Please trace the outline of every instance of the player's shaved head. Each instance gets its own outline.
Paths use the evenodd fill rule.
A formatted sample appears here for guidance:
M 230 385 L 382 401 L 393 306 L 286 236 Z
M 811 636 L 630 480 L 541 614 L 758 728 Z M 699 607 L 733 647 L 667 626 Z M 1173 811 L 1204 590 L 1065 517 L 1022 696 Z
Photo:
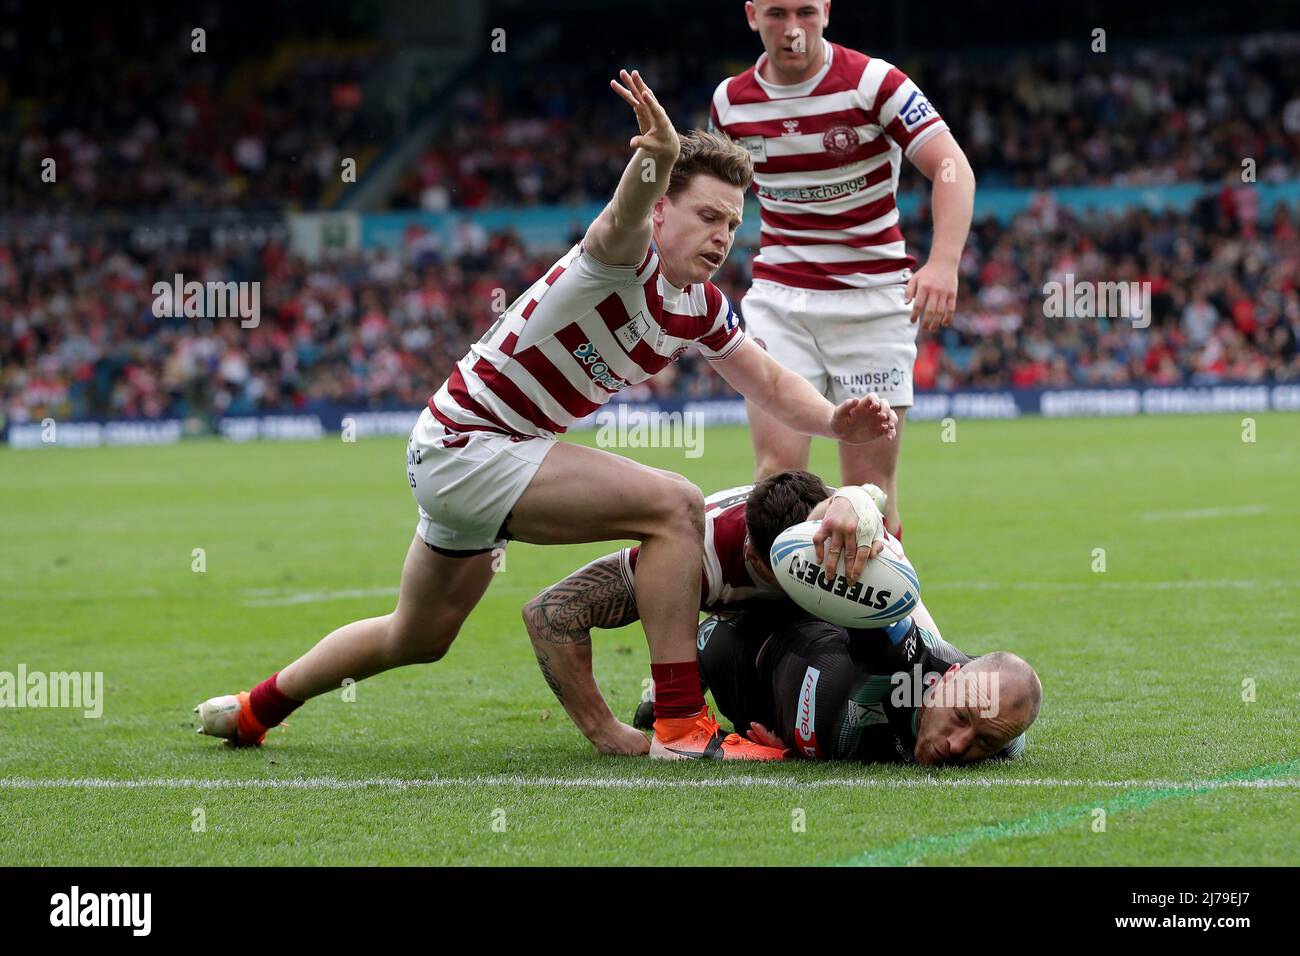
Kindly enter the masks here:
M 1041 705 L 1042 687 L 1034 668 L 1017 655 L 1006 652 L 992 652 L 958 667 L 954 665 L 926 694 L 918 724 L 918 733 L 914 756 L 918 763 L 963 763 L 1006 754 L 1007 747 L 1035 721 Z
M 1024 732 L 1035 720 L 1040 710 L 1042 697 L 1042 686 L 1037 674 L 1031 665 L 1013 653 L 999 651 L 987 654 L 973 660 L 963 667 L 963 671 L 975 673 L 984 672 L 998 674 L 1000 705 L 1012 721 L 1014 732 L 1009 735 L 1008 740 Z

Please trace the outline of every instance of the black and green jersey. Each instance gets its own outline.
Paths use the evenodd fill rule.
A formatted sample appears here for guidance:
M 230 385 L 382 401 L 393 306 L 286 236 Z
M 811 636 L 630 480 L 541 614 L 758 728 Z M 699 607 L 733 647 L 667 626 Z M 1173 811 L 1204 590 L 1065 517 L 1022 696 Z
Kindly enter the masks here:
M 913 762 L 921 693 L 953 665 L 972 659 L 940 637 L 907 619 L 886 629 L 848 630 L 802 614 L 763 611 L 711 617 L 701 624 L 698 642 L 701 675 L 722 714 L 743 734 L 752 722 L 763 723 L 801 755 L 812 759 L 854 759 L 872 762 Z M 1005 749 L 1003 755 L 1016 757 L 1025 745 L 1023 735 Z

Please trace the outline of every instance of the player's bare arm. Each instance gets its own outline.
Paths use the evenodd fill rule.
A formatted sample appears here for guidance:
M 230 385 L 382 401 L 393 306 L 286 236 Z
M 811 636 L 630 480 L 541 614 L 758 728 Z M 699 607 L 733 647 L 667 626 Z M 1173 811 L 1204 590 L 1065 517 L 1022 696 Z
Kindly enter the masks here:
M 615 719 L 600 693 L 592 673 L 591 628 L 619 628 L 639 620 L 635 596 L 620 569 L 618 552 L 595 560 L 537 595 L 523 609 L 524 622 L 545 680 L 570 717 L 600 753 L 642 755 L 648 752 L 649 742 L 643 733 Z
M 831 438 L 851 443 L 864 443 L 880 439 L 893 440 L 896 434 L 897 416 L 886 401 L 873 394 L 860 398 L 851 398 L 837 406 L 832 405 L 804 378 L 779 364 L 752 340 L 747 339 L 727 357 L 713 362 L 712 366 L 731 387 L 789 428 L 804 434 Z
M 680 152 L 680 141 L 671 121 L 637 71 L 619 73 L 622 81 L 610 80 L 611 88 L 634 109 L 640 133 L 630 139 L 629 146 L 635 151 L 622 176 L 611 201 L 587 230 L 584 242 L 586 250 L 599 261 L 612 265 L 635 265 L 641 262 L 649 246 L 652 233 L 651 211 L 655 204 L 667 191 L 672 167 Z
M 972 219 L 975 188 L 975 177 L 965 154 L 950 132 L 944 129 L 919 146 L 912 157 L 912 162 L 932 183 L 933 236 L 930 255 L 926 263 L 910 277 L 904 299 L 912 305 L 911 320 L 930 330 L 949 324 L 955 311 L 958 289 L 958 268 Z

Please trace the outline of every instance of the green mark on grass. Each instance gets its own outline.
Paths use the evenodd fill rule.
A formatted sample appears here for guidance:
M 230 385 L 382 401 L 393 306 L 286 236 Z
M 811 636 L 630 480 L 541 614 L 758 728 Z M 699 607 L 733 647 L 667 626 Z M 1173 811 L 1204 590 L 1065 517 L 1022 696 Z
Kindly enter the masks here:
M 1105 809 L 1107 816 L 1117 812 L 1138 812 L 1156 803 L 1171 799 L 1197 796 L 1213 791 L 1215 787 L 1207 785 L 1190 787 L 1169 787 L 1135 791 L 1103 802 L 1080 804 L 1040 813 L 1003 823 L 980 826 L 950 834 L 911 839 L 865 852 L 833 865 L 854 866 L 897 866 L 913 864 L 928 856 L 961 853 L 978 844 L 1016 837 L 1046 834 L 1086 820 L 1089 813 L 1098 806 Z M 1300 758 L 1230 773 L 1214 779 L 1211 783 L 1240 780 L 1262 780 L 1284 777 L 1300 772 Z

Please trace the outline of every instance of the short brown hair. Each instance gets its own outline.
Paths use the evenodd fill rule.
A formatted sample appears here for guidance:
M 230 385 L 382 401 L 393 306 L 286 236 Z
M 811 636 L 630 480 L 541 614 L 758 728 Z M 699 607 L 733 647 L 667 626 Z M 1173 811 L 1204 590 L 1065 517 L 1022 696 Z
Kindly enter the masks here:
M 788 527 L 807 520 L 809 513 L 820 503 L 831 496 L 831 490 L 817 475 L 801 470 L 786 470 L 763 478 L 752 489 L 746 502 L 746 528 L 751 544 L 770 569 L 770 551 L 775 538 Z
M 680 152 L 671 172 L 668 192 L 670 196 L 688 186 L 695 175 L 705 174 L 748 190 L 752 182 L 753 164 L 750 153 L 723 134 L 697 129 L 680 137 Z

